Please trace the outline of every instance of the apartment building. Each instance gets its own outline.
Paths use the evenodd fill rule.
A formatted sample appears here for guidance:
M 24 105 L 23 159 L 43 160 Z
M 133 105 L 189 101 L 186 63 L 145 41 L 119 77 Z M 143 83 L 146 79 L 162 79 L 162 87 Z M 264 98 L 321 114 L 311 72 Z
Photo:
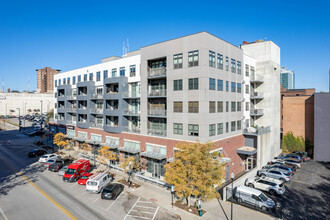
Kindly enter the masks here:
M 60 72 L 60 70 L 53 69 L 49 67 L 45 67 L 42 69 L 37 69 L 37 93 L 51 93 L 51 95 L 54 91 L 54 75 Z
M 125 157 L 134 156 L 142 162 L 147 175 L 157 178 L 162 178 L 164 174 L 164 165 L 173 159 L 176 144 L 183 141 L 192 142 L 214 142 L 214 150 L 223 155 L 223 161 L 227 163 L 226 179 L 232 171 L 236 173 L 262 165 L 280 152 L 280 123 L 280 80 L 279 47 L 270 41 L 254 43 L 238 47 L 206 32 L 202 32 L 142 47 L 137 51 L 131 52 L 122 57 L 104 58 L 100 64 L 57 74 L 54 81 L 56 100 L 55 123 L 50 127 L 55 131 L 61 129 L 78 144 L 84 142 L 97 146 L 106 145 L 118 153 L 121 162 Z
M 282 66 L 281 69 L 281 76 L 280 74 L 281 80 L 281 84 L 283 88 L 290 89 L 295 89 L 295 75 L 294 71 L 290 70 L 288 70 L 286 66 Z

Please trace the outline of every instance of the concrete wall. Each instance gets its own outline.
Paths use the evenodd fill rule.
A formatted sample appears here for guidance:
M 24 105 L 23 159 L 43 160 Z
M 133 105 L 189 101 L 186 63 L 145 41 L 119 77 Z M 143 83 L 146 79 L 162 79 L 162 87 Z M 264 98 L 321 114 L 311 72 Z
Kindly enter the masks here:
M 314 122 L 314 159 L 317 161 L 325 161 L 329 162 L 330 160 L 330 113 L 329 115 L 330 111 L 329 112 L 330 106 L 330 93 L 315 93 L 314 95 L 314 99 L 315 103 L 314 110 L 315 115 Z

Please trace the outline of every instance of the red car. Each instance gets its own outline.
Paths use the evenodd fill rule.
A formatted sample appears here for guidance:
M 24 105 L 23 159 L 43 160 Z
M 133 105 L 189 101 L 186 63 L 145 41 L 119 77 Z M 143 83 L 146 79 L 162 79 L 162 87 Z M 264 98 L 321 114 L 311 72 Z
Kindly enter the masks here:
M 93 175 L 93 173 L 87 173 L 83 174 L 80 178 L 79 177 L 78 184 L 82 185 L 86 185 L 86 183 L 89 178 L 89 177 Z

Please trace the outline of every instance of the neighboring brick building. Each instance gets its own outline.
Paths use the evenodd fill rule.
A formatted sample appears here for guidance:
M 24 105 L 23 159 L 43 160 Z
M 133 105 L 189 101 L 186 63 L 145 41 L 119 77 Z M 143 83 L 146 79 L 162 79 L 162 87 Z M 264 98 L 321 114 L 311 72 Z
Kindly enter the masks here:
M 54 89 L 54 82 L 53 84 L 54 75 L 60 72 L 60 70 L 52 69 L 49 67 L 45 67 L 42 69 L 37 69 L 37 93 L 53 93 Z
M 281 127 L 284 136 L 288 131 L 292 131 L 295 136 L 301 136 L 309 140 L 314 144 L 314 97 L 315 89 L 301 89 L 287 90 L 283 87 L 281 90 Z

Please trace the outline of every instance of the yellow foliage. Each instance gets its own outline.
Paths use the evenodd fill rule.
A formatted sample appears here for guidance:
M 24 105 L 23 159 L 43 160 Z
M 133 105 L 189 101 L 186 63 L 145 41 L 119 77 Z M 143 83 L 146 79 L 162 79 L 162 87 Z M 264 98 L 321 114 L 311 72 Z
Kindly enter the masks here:
M 110 150 L 110 147 L 106 146 L 103 146 L 98 150 L 99 156 L 97 157 L 99 161 L 102 161 L 100 162 L 105 164 L 108 162 L 105 160 L 113 161 L 117 160 L 117 156 L 116 153 Z
M 60 149 L 63 148 L 67 148 L 71 147 L 69 145 L 69 141 L 67 140 L 66 139 L 64 134 L 60 132 L 61 133 L 58 133 L 54 136 L 53 143 L 57 145 L 57 147 L 58 145 Z
M 83 150 L 86 155 L 87 153 L 87 152 L 91 150 L 90 146 L 86 143 L 81 143 L 83 144 L 79 144 L 79 149 Z
M 128 171 L 132 171 L 135 167 L 136 165 L 136 161 L 134 157 L 133 156 L 129 156 L 131 157 L 126 158 L 122 164 L 120 164 L 120 167 L 123 168 L 125 173 Z

